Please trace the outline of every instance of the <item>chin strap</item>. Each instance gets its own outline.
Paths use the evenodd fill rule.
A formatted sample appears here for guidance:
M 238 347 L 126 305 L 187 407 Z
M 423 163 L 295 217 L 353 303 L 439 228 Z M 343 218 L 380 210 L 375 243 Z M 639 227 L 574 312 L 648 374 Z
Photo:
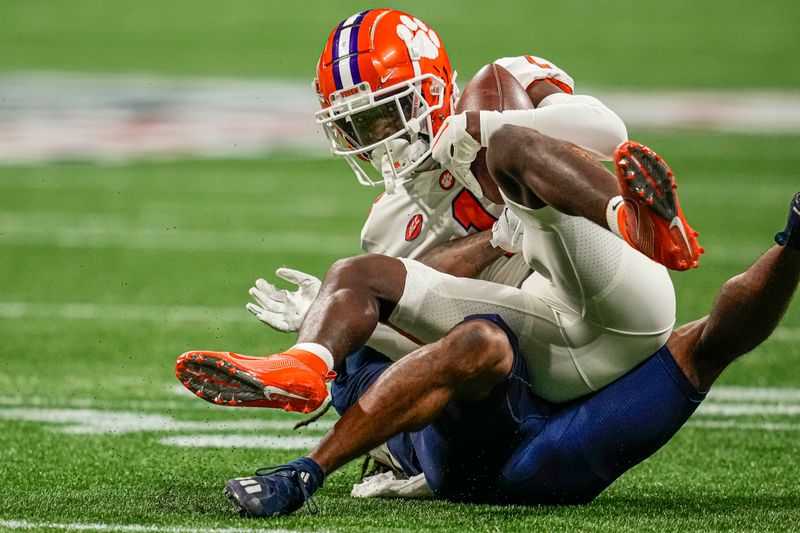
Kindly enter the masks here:
M 412 177 L 399 178 L 398 173 L 410 165 L 417 162 L 425 153 L 428 149 L 428 144 L 419 138 L 413 144 L 404 139 L 394 139 L 375 149 L 371 154 L 372 166 L 381 173 L 387 194 L 393 194 L 396 190 L 397 185 L 404 183 Z

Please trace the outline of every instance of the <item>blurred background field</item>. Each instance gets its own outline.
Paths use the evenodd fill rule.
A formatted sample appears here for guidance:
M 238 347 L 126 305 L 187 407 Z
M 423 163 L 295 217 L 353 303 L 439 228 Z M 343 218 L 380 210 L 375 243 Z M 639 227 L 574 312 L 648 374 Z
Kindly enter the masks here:
M 225 481 L 265 464 L 279 464 L 307 450 L 309 441 L 321 437 L 325 424 L 295 433 L 280 423 L 297 418 L 281 413 L 219 409 L 182 394 L 171 370 L 175 356 L 191 348 L 226 349 L 255 354 L 276 352 L 294 340 L 258 324 L 243 308 L 251 282 L 284 264 L 322 276 L 333 259 L 358 253 L 358 231 L 378 190 L 359 187 L 344 163 L 326 156 L 311 115 L 316 100 L 309 87 L 316 61 L 330 29 L 349 14 L 371 6 L 364 2 L 138 2 L 0 0 L 0 389 L 0 529 L 133 526 L 154 528 L 269 527 L 309 530 L 694 530 L 789 529 L 800 520 L 800 490 L 797 485 L 800 420 L 800 306 L 796 301 L 773 339 L 733 366 L 693 421 L 654 458 L 627 474 L 593 504 L 579 510 L 351 500 L 348 488 L 358 477 L 356 464 L 331 477 L 317 499 L 322 512 L 256 524 L 233 517 L 220 493 Z M 464 82 L 482 65 L 504 55 L 534 54 L 553 60 L 575 78 L 578 91 L 606 95 L 615 102 L 645 96 L 651 102 L 700 94 L 692 112 L 701 113 L 728 98 L 744 108 L 751 101 L 778 103 L 777 112 L 752 115 L 752 134 L 745 123 L 667 128 L 647 124 L 648 112 L 637 112 L 629 133 L 662 152 L 678 175 L 682 202 L 708 251 L 700 270 L 674 275 L 681 323 L 707 311 L 721 282 L 747 267 L 783 225 L 789 199 L 799 188 L 800 130 L 776 115 L 793 116 L 800 100 L 800 58 L 795 52 L 800 6 L 785 0 L 756 5 L 680 1 L 657 4 L 634 2 L 407 2 L 392 6 L 414 13 L 437 30 Z M 72 152 L 69 136 L 89 132 L 97 139 Z M 182 137 L 204 127 L 209 133 L 183 145 Z M 226 94 L 253 101 L 225 101 Z
M 419 15 L 442 35 L 454 65 L 467 77 L 492 58 L 527 52 L 554 60 L 586 86 L 634 87 L 795 88 L 800 84 L 800 58 L 793 54 L 800 11 L 794 1 L 777 0 L 754 5 L 718 1 L 694 2 L 687 0 L 645 4 L 631 0 L 589 2 L 580 0 L 527 2 L 520 0 L 488 4 L 475 0 L 454 3 L 412 0 L 393 7 Z M 49 70 L 211 76 L 235 76 L 309 79 L 329 31 L 349 13 L 377 6 L 368 2 L 308 0 L 294 5 L 270 0 L 243 0 L 226 4 L 205 0 L 191 2 L 78 0 L 74 2 L 3 0 L 4 30 L 0 37 L 3 51 L 2 71 Z

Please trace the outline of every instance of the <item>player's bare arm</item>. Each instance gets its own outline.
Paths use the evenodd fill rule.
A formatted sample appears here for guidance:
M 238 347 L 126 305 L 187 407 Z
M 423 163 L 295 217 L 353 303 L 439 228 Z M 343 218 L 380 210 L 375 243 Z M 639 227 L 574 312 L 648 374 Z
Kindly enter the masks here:
M 439 245 L 426 252 L 418 258 L 420 262 L 441 272 L 460 277 L 466 277 L 471 278 L 476 276 L 490 264 L 505 254 L 505 249 L 492 245 L 492 230 L 486 230 L 460 239 L 456 239 Z
M 676 186 L 672 172 L 659 156 L 639 143 L 625 142 L 614 149 L 609 146 L 625 138 L 615 133 L 614 114 L 594 99 L 553 92 L 543 98 L 538 109 L 532 109 L 531 97 L 508 72 L 497 64 L 480 72 L 470 83 L 479 95 L 463 113 L 448 118 L 434 143 L 433 156 L 446 165 L 469 186 L 479 190 L 486 181 L 494 178 L 507 200 L 528 208 L 539 209 L 548 205 L 566 214 L 581 216 L 609 230 L 649 257 L 672 269 L 683 270 L 698 266 L 698 259 L 703 250 L 697 241 L 697 233 L 691 228 L 683 215 L 675 192 Z M 616 177 L 586 154 L 587 149 L 598 154 L 612 152 L 617 173 Z M 577 107 L 568 104 L 545 106 L 545 101 L 557 98 L 572 98 L 581 103 Z M 486 148 L 486 161 L 490 169 L 484 173 L 479 156 L 481 147 Z M 565 125 L 572 122 L 580 126 L 568 131 Z M 598 115 L 612 117 L 594 122 Z
M 680 367 L 698 390 L 708 390 L 724 369 L 739 357 L 751 351 L 764 342 L 775 329 L 783 316 L 796 290 L 800 277 L 800 247 L 784 246 L 774 246 L 758 259 L 746 272 L 727 281 L 721 289 L 710 314 L 675 330 L 668 341 L 668 345 Z M 800 208 L 800 199 L 796 199 L 796 203 Z

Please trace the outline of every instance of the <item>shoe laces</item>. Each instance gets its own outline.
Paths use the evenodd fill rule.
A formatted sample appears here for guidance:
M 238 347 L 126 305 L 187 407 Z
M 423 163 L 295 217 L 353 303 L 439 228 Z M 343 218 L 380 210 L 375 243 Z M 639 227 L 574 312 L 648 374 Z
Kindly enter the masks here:
M 305 419 L 298 421 L 293 427 L 294 430 L 297 430 L 303 427 L 305 427 L 313 423 L 324 416 L 329 410 L 332 404 L 329 396 L 326 400 L 322 407 Z
M 277 466 L 266 466 L 258 468 L 255 472 L 255 476 L 265 476 L 279 473 L 280 472 L 290 472 L 291 477 L 295 477 L 299 485 L 307 509 L 310 514 L 318 514 L 318 506 L 309 492 L 300 474 L 301 470 L 289 465 L 281 465 Z

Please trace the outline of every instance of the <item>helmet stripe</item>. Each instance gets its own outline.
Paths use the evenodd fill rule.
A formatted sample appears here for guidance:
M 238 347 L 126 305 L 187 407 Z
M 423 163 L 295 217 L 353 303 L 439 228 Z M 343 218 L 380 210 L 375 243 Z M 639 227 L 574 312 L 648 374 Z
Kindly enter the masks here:
M 361 22 L 370 9 L 351 16 L 345 20 L 338 26 L 334 35 L 332 51 L 333 72 L 336 90 L 362 82 L 360 73 L 357 67 L 358 35 Z
M 350 58 L 349 59 L 349 67 L 351 76 L 354 84 L 361 83 L 362 80 L 358 66 L 358 41 L 361 24 L 369 10 L 360 13 L 354 22 L 354 32 L 351 31 L 349 47 Z
M 344 23 L 342 23 L 337 29 L 335 33 L 333 42 L 332 51 L 333 57 L 332 61 L 333 65 L 333 73 L 336 91 L 342 89 L 342 82 L 341 77 L 338 66 L 339 49 L 339 45 L 341 33 L 341 28 Z

